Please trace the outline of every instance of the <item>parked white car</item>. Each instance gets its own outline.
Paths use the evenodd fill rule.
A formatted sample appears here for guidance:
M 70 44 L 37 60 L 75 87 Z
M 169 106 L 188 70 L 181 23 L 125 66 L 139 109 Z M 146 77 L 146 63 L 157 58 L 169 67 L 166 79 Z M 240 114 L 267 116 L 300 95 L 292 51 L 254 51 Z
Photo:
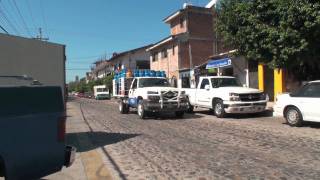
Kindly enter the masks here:
M 194 107 L 198 107 L 212 109 L 215 114 L 218 118 L 222 118 L 228 113 L 257 113 L 265 111 L 268 99 L 267 95 L 257 89 L 243 87 L 237 80 L 236 78 L 227 76 L 210 76 L 206 77 L 201 77 L 198 85 L 196 89 L 188 88 L 181 89 L 186 92 L 186 94 L 189 99 L 190 106 L 190 111 L 192 111 Z
M 274 116 L 284 117 L 289 125 L 294 126 L 301 126 L 303 123 L 303 121 L 307 121 L 320 122 L 320 112 L 319 108 L 320 104 L 320 80 L 318 81 L 313 81 L 308 83 L 296 92 L 289 94 L 283 94 L 278 96 L 276 102 L 274 106 Z

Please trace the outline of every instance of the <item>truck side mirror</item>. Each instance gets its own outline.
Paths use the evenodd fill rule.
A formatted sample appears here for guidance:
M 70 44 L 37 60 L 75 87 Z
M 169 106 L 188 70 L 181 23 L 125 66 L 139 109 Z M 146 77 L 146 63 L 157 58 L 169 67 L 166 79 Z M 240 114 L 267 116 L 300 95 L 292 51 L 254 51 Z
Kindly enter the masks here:
M 205 85 L 205 90 L 209 91 L 210 89 L 210 85 Z

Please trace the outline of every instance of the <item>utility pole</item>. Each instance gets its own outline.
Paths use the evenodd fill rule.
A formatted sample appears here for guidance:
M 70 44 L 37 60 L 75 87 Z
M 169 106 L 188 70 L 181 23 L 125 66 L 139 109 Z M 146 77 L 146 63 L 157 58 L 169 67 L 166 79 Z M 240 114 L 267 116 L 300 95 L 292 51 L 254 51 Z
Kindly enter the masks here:
M 34 38 L 34 39 L 42 41 L 47 41 L 50 39 L 48 38 L 44 38 L 42 32 L 42 28 L 37 29 L 39 30 L 39 36 L 38 34 L 36 38 Z

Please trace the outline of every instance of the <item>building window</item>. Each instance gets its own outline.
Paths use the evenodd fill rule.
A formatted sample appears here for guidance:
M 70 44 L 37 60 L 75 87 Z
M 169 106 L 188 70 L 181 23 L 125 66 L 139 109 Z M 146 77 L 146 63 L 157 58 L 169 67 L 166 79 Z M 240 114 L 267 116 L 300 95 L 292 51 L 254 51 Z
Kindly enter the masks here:
M 175 45 L 173 45 L 172 50 L 172 55 L 175 55 Z
M 152 61 L 154 62 L 158 60 L 158 53 L 154 53 L 152 56 Z
M 167 58 L 168 56 L 167 49 L 163 49 L 161 52 L 161 58 Z
M 180 18 L 180 28 L 184 28 L 184 18 Z

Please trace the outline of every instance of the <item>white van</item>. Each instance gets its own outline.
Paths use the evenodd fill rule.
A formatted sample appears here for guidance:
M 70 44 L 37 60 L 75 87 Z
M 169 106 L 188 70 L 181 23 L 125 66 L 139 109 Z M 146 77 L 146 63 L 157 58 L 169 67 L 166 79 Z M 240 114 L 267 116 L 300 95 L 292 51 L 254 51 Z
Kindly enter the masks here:
M 110 99 L 110 95 L 109 91 L 106 87 L 106 85 L 98 85 L 100 86 L 96 86 L 92 87 L 94 88 L 94 96 L 96 100 L 109 99 Z

